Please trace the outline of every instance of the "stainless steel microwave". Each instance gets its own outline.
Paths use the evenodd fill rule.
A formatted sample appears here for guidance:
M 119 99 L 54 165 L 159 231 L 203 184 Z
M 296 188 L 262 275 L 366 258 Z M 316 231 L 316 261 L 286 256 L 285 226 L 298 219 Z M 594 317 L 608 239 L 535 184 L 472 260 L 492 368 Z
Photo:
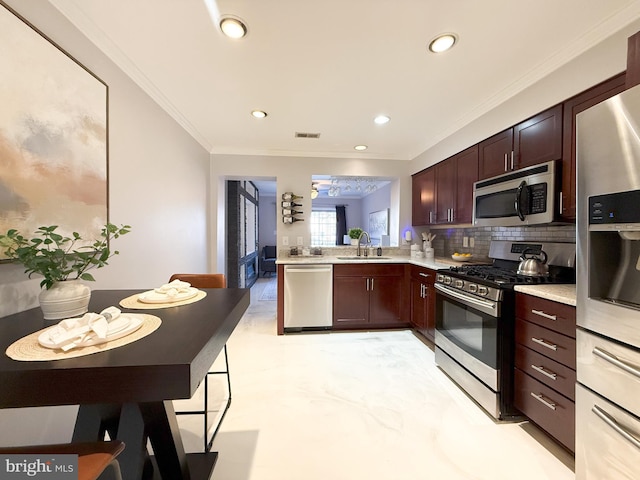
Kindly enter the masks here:
M 556 161 L 551 161 L 479 181 L 474 183 L 473 206 L 473 226 L 524 226 L 553 223 L 556 217 L 555 212 L 559 191 L 560 182 L 557 170 L 559 166 Z

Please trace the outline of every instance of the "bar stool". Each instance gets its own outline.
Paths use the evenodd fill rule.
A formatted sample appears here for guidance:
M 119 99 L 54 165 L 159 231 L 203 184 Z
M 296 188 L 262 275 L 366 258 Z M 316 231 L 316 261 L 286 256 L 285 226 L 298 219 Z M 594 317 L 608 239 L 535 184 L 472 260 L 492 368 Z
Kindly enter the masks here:
M 230 406 L 232 398 L 227 348 L 225 343 L 223 350 L 224 355 L 225 369 L 217 371 L 213 370 L 208 371 L 204 379 L 204 402 L 202 410 L 176 411 L 176 415 L 204 415 L 204 451 L 209 452 L 224 418 Z M 227 400 L 217 425 L 209 440 L 207 439 L 208 429 L 208 379 L 209 375 L 225 375 L 227 380 L 228 394 Z M 177 279 L 189 283 L 196 288 L 226 288 L 226 278 L 224 274 L 217 273 L 211 274 L 173 274 L 170 278 L 170 282 Z
M 116 458 L 125 448 L 125 444 L 119 440 L 105 442 L 80 442 L 74 443 L 8 447 L 0 448 L 0 454 L 15 454 L 19 455 L 36 454 L 49 455 L 78 454 L 78 480 L 122 480 L 119 464 Z

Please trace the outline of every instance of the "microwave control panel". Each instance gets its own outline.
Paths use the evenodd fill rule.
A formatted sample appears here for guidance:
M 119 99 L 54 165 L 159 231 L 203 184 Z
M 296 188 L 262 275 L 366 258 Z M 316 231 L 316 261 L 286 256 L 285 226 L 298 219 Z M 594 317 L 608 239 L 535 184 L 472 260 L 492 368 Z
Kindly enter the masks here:
M 547 210 L 547 183 L 537 183 L 539 184 L 529 185 L 529 209 L 528 214 L 532 214 L 545 213 Z

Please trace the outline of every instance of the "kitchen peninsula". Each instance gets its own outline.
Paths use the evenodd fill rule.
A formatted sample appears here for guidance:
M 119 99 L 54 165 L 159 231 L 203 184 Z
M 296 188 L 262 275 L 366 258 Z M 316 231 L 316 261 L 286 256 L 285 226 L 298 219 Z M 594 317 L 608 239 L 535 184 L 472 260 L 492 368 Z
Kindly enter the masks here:
M 431 285 L 435 277 L 435 271 L 462 264 L 446 258 L 425 259 L 409 256 L 409 250 L 398 248 L 385 249 L 382 256 L 356 256 L 355 250 L 347 248 L 338 248 L 324 251 L 325 255 L 298 256 L 280 256 L 276 262 L 278 270 L 278 305 L 277 328 L 278 334 L 285 334 L 285 267 L 299 265 L 329 265 L 333 271 L 331 288 L 333 317 L 329 323 L 331 329 L 409 328 L 413 326 L 433 342 L 432 335 L 427 335 L 427 327 L 415 324 L 412 319 L 417 317 L 419 305 L 407 301 L 410 293 L 410 279 L 413 267 L 424 270 L 425 279 L 431 276 Z M 426 299 L 426 287 L 419 287 L 417 299 Z M 434 315 L 429 315 L 429 320 L 434 320 Z

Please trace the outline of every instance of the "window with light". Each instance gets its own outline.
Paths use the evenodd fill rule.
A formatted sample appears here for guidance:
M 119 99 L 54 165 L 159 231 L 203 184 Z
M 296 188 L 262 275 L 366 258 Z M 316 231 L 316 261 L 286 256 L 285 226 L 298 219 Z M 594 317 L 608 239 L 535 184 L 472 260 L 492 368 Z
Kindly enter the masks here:
M 336 245 L 336 214 L 335 210 L 315 210 L 311 212 L 311 245 L 316 246 L 325 246 L 327 247 Z

